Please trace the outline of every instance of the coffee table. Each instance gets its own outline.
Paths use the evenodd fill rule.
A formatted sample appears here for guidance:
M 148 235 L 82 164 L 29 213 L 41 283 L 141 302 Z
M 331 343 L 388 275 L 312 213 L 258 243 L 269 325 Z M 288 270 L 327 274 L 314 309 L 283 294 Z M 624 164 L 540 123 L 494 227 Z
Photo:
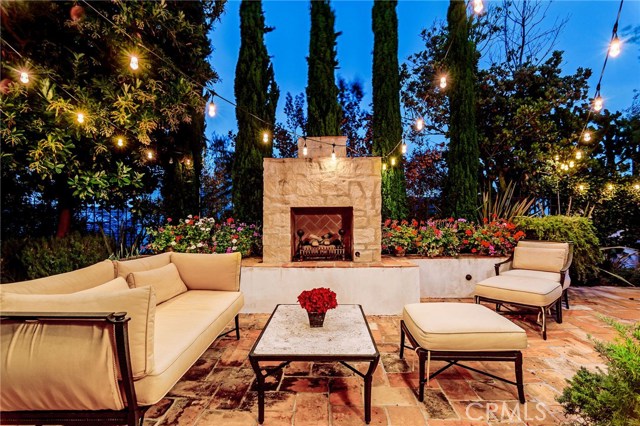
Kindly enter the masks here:
M 372 377 L 379 361 L 380 356 L 362 309 L 360 305 L 340 305 L 327 312 L 323 328 L 310 328 L 306 311 L 298 305 L 281 304 L 276 307 L 249 354 L 249 359 L 257 378 L 258 404 L 258 423 L 262 424 L 264 420 L 264 386 L 265 378 L 276 373 L 293 361 L 332 362 L 339 362 L 364 379 L 364 391 L 365 423 L 371 423 L 371 395 Z M 347 362 L 369 362 L 366 373 L 361 372 Z M 282 361 L 278 366 L 260 366 L 261 361 Z

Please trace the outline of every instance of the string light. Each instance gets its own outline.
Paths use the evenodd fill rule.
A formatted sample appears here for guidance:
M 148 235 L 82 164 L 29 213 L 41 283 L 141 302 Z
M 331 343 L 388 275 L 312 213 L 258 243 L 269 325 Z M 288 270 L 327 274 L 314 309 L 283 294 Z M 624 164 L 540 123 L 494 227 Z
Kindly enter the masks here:
M 390 160 L 391 166 L 395 166 L 396 164 L 396 159 L 395 157 L 391 157 Z
M 575 162 L 572 160 L 570 161 L 569 162 L 569 168 L 573 168 L 575 166 Z
M 188 166 L 192 165 L 191 164 L 191 160 L 187 158 L 185 161 L 185 164 Z
M 593 103 L 593 110 L 596 112 L 600 112 L 603 108 L 603 100 L 601 96 L 599 95 L 598 95 L 594 98 Z
M 132 70 L 137 70 L 139 67 L 139 60 L 137 56 L 133 55 L 131 55 L 130 59 L 130 63 L 129 65 Z
M 387 165 L 386 163 L 382 163 L 382 170 L 385 171 L 387 170 Z
M 336 160 L 335 145 L 336 144 L 332 144 L 332 149 L 331 158 L 334 162 Z
M 484 5 L 482 0 L 474 0 L 473 3 L 473 9 L 476 14 L 480 14 L 484 9 Z
M 591 140 L 591 133 L 589 131 L 585 131 L 583 137 L 584 142 L 590 142 Z
M 154 156 L 153 153 L 153 151 L 149 150 L 147 152 L 147 158 L 150 160 L 152 160 Z
M 618 56 L 621 52 L 621 45 L 622 43 L 616 33 L 613 38 L 610 44 L 609 49 L 609 56 L 614 58 Z
M 636 190 L 640 190 L 640 184 L 636 183 L 637 184 L 634 184 L 633 188 Z
M 263 135 L 263 143 L 268 143 L 269 141 L 269 136 L 268 132 L 264 132 Z
M 610 191 L 612 191 L 614 188 L 613 184 L 610 183 L 606 185 L 606 189 Z
M 208 105 L 208 113 L 209 117 L 214 117 L 216 114 L 216 106 L 214 102 L 210 102 Z
M 30 80 L 28 72 L 24 71 L 20 72 L 20 81 L 24 84 L 28 84 Z
M 124 141 L 122 137 L 118 137 L 116 143 L 118 147 L 123 147 L 124 145 Z
M 440 79 L 440 84 L 439 84 L 441 89 L 445 89 L 447 86 L 447 77 L 445 76 L 441 76 Z
M 575 158 L 579 160 L 582 158 L 582 151 L 578 150 L 577 152 L 576 150 Z
M 583 184 L 579 184 L 578 187 L 579 191 L 584 191 L 585 189 L 585 185 Z
M 305 156 L 305 158 L 308 154 L 308 150 L 306 142 L 306 139 L 305 139 L 303 147 L 303 156 Z
M 85 115 L 83 113 L 79 112 L 78 114 L 77 112 L 77 118 L 76 118 L 78 123 L 83 124 L 85 121 Z
M 421 117 L 419 117 L 415 122 L 415 130 L 419 132 L 423 130 L 424 126 L 424 119 Z
M 407 144 L 403 142 L 401 146 L 401 150 L 402 154 L 406 154 L 407 152 Z
M 555 155 L 554 158 L 555 161 L 559 161 L 559 155 Z

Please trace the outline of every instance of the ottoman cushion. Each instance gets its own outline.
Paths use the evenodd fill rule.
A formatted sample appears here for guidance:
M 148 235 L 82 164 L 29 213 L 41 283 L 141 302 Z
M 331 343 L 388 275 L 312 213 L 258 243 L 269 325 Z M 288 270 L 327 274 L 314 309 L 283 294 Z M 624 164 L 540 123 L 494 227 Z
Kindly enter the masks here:
M 466 351 L 470 352 L 487 351 L 507 351 L 523 349 L 527 347 L 527 339 L 525 331 L 514 323 L 482 305 L 467 303 L 419 303 L 405 305 L 403 313 L 403 319 L 406 326 L 416 341 L 422 348 L 432 351 Z
M 559 283 L 555 281 L 544 279 L 510 275 L 506 276 L 499 276 L 491 277 L 476 284 L 474 295 L 490 299 L 538 307 L 548 306 L 561 297 L 563 290 Z

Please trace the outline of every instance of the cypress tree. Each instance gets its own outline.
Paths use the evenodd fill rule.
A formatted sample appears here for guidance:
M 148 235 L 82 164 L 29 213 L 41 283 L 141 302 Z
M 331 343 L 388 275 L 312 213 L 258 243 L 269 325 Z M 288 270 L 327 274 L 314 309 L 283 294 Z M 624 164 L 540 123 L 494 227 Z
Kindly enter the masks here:
M 261 1 L 253 1 L 243 0 L 240 6 L 241 45 L 236 70 L 234 89 L 237 106 L 236 115 L 238 126 L 232 170 L 232 199 L 234 207 L 234 215 L 240 220 L 253 222 L 262 220 L 263 186 L 263 158 L 272 156 L 273 149 L 272 140 L 277 102 L 279 97 L 279 90 L 275 82 L 273 68 L 264 41 L 264 34 L 270 30 L 265 25 Z M 263 142 L 263 134 L 266 130 L 269 134 L 269 142 Z M 261 121 L 254 116 L 260 117 Z
M 382 156 L 390 153 L 396 160 L 396 166 L 390 167 L 382 174 L 382 217 L 399 219 L 407 217 L 408 212 L 406 194 L 406 187 L 400 143 L 402 136 L 402 129 L 399 94 L 400 90 L 400 81 L 398 61 L 398 21 L 396 11 L 397 1 L 378 1 L 374 2 L 372 13 L 372 24 L 374 36 L 373 67 L 373 116 L 372 125 L 374 154 Z
M 336 47 L 339 34 L 334 31 L 335 16 L 328 0 L 315 1 L 311 2 L 311 21 L 310 44 L 308 62 L 308 84 L 306 89 L 308 108 L 306 134 L 314 136 L 335 136 L 340 135 L 340 126 L 342 118 L 342 111 L 338 101 L 338 89 L 335 82 L 334 71 L 338 64 Z
M 476 101 L 474 73 L 476 61 L 476 51 L 474 42 L 470 38 L 471 23 L 466 14 L 466 2 L 461 0 L 450 0 L 447 18 L 450 47 L 447 62 L 451 81 L 449 94 L 450 112 L 449 134 L 450 138 L 447 160 L 448 176 L 444 194 L 448 213 L 453 216 L 471 218 L 477 217 L 478 197 L 479 151 L 476 127 Z

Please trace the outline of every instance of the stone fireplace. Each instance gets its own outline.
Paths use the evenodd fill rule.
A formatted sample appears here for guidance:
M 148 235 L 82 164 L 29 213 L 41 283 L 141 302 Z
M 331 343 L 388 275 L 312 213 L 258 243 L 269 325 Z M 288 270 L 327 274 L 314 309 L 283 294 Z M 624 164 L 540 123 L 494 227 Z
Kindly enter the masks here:
M 343 260 L 351 260 L 358 263 L 381 261 L 381 161 L 379 157 L 369 157 L 351 158 L 346 156 L 346 137 L 313 137 L 312 140 L 299 139 L 299 158 L 272 159 L 267 157 L 264 162 L 263 263 L 281 263 L 296 260 Z M 313 256 L 300 256 L 301 247 Z M 308 156 L 304 157 L 301 152 L 306 142 Z M 336 159 L 331 159 L 331 154 L 335 149 Z M 302 239 L 298 234 L 302 231 Z

